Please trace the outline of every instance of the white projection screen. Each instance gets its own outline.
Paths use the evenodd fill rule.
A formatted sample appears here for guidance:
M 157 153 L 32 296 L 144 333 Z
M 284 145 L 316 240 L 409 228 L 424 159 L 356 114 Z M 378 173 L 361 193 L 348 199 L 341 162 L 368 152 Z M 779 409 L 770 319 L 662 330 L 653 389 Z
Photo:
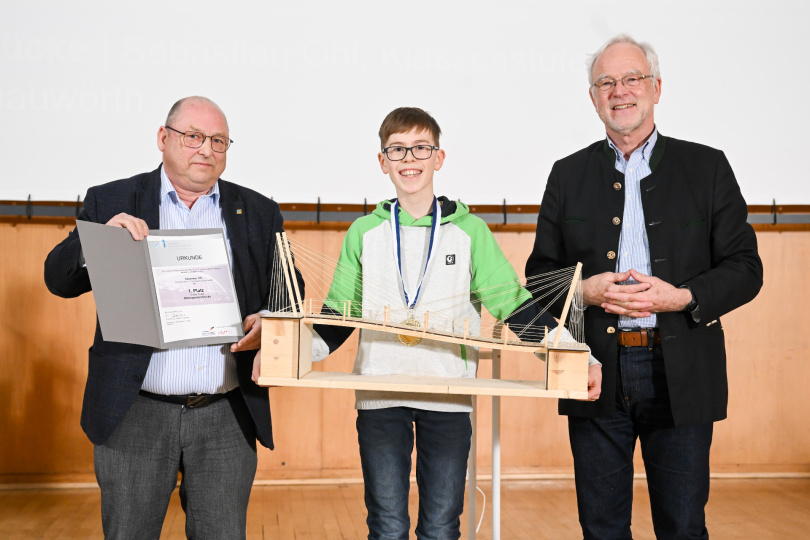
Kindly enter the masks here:
M 400 106 L 419 106 L 434 114 L 443 130 L 441 144 L 448 157 L 436 180 L 436 192 L 474 204 L 539 204 L 552 163 L 605 135 L 588 97 L 584 59 L 612 35 L 623 32 L 654 45 L 660 57 L 663 85 L 655 120 L 661 133 L 725 150 L 749 204 L 810 204 L 810 183 L 801 162 L 810 110 L 809 37 L 810 3 L 794 1 L 694 1 L 630 3 L 513 1 L 335 2 L 274 2 L 142 0 L 127 2 L 33 0 L 29 2 L 3 2 L 0 12 L 0 200 L 75 201 L 88 187 L 155 168 L 160 162 L 155 135 L 173 101 L 186 95 L 204 95 L 216 101 L 228 115 L 233 140 L 224 177 L 285 202 L 372 203 L 395 193 L 377 163 L 379 125 L 388 111 Z

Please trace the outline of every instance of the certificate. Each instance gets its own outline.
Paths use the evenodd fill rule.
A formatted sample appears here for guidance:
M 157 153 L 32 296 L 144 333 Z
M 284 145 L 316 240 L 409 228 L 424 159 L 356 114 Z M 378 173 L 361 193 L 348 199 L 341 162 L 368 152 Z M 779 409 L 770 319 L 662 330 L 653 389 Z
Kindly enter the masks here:
M 218 234 L 205 234 L 190 236 L 167 236 L 159 234 L 149 235 L 147 239 L 152 275 L 156 293 L 163 340 L 168 343 L 207 337 L 224 337 L 237 338 L 241 329 L 241 318 L 222 232 Z
M 77 226 L 96 304 L 100 327 L 105 340 L 144 345 L 161 348 L 230 343 L 236 342 L 244 336 L 240 311 L 223 231 L 219 229 L 153 230 L 144 241 L 134 241 L 127 229 L 79 221 Z

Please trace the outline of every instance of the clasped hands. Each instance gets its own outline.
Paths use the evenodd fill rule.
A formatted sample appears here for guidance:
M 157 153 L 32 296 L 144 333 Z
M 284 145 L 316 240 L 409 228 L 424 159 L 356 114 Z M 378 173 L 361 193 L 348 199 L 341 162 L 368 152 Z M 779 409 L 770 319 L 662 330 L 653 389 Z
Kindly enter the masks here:
M 682 311 L 692 300 L 690 290 L 678 288 L 654 276 L 649 276 L 631 269 L 623 273 L 607 272 L 595 275 L 583 281 L 583 293 L 585 305 L 599 306 L 609 313 L 636 318 L 650 317 L 653 313 Z M 620 283 L 632 279 L 638 283 L 620 285 Z
M 650 317 L 652 313 L 682 311 L 692 300 L 690 290 L 678 288 L 656 277 L 646 275 L 631 269 L 623 273 L 607 272 L 595 275 L 583 281 L 583 295 L 585 305 L 599 306 L 609 313 L 636 318 Z M 601 392 L 601 365 L 594 365 L 589 367 L 588 390 L 589 388 L 588 401 L 592 401 L 598 398 Z M 620 285 L 631 278 L 638 283 Z

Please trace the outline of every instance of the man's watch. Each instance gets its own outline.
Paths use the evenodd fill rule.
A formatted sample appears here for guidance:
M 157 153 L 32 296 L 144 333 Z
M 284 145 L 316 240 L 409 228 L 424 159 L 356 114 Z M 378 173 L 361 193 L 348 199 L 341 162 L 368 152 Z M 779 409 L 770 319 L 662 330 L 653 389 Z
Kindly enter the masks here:
M 682 285 L 678 288 L 689 290 L 691 296 L 691 300 L 682 311 L 686 313 L 690 314 L 694 322 L 699 323 L 700 321 L 700 316 L 698 300 L 689 286 L 686 285 Z

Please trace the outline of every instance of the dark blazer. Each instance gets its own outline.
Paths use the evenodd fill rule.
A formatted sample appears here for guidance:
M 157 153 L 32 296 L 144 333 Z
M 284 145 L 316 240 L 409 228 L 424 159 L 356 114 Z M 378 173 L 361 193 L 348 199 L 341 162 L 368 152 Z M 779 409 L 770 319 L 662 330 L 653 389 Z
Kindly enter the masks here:
M 700 324 L 696 324 L 686 313 L 658 313 L 658 323 L 673 417 L 677 425 L 704 423 L 726 418 L 728 395 L 724 338 L 720 316 L 752 300 L 761 288 L 763 271 L 754 231 L 747 221 L 747 208 L 731 168 L 723 152 L 708 147 L 659 135 L 650 162 L 652 173 L 641 182 L 641 194 L 653 275 L 676 286 L 689 285 L 700 305 Z M 583 279 L 604 272 L 615 272 L 616 260 L 607 254 L 618 252 L 621 225 L 612 224 L 615 217 L 623 218 L 625 175 L 615 170 L 615 153 L 604 139 L 555 163 L 550 174 L 539 213 L 534 249 L 526 264 L 526 277 L 583 262 Z M 585 310 L 585 336 L 594 356 L 604 364 L 601 398 L 595 402 L 560 400 L 559 413 L 584 417 L 611 417 L 614 413 L 618 353 L 617 336 L 618 316 L 609 314 L 596 305 Z M 551 310 L 559 315 L 563 302 L 559 301 Z
M 266 308 L 270 296 L 272 268 L 276 250 L 275 233 L 283 231 L 283 221 L 278 204 L 254 191 L 220 179 L 219 186 L 222 215 L 227 228 L 233 259 L 233 275 L 242 318 Z M 94 342 L 89 351 L 89 366 L 80 424 L 93 444 L 101 444 L 108 438 L 135 400 L 149 365 L 153 349 L 146 346 L 104 341 L 97 323 Z M 90 188 L 84 201 L 84 207 L 77 219 L 98 223 L 105 223 L 121 212 L 142 218 L 151 229 L 159 229 L 159 213 L 161 177 L 159 168 L 154 171 Z M 45 282 L 52 293 L 65 298 L 76 297 L 91 290 L 88 274 L 82 263 L 81 247 L 76 229 L 48 255 L 45 264 Z M 241 392 L 253 419 L 257 438 L 263 446 L 274 448 L 268 390 L 255 384 L 251 379 L 254 351 L 236 352 L 236 369 Z

